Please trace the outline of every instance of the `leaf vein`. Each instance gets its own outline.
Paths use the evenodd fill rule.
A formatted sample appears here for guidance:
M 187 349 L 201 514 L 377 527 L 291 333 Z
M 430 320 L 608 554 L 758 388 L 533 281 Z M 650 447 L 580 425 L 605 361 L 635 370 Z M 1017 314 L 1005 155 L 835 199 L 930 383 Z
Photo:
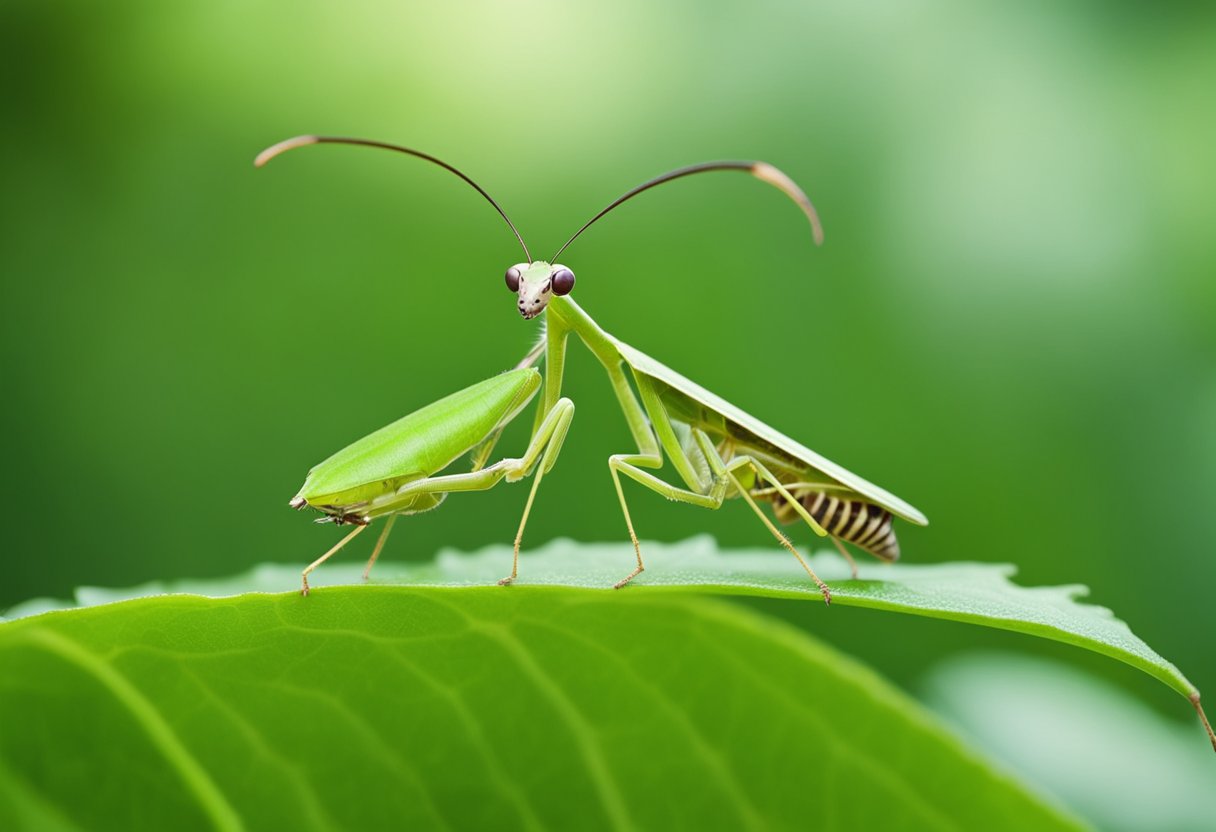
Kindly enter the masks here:
M 241 819 L 202 765 L 193 755 L 152 703 L 141 693 L 137 687 L 114 667 L 91 654 L 84 646 L 60 633 L 41 627 L 27 630 L 24 636 L 96 679 L 131 715 L 142 728 L 155 746 L 176 771 L 217 829 L 240 830 L 244 827 Z
M 686 734 L 706 761 L 715 778 L 734 799 L 732 805 L 747 828 L 760 829 L 765 827 L 765 823 L 750 797 L 740 786 L 726 759 L 690 719 L 684 711 L 671 705 L 667 697 L 661 695 L 653 682 L 638 673 L 634 667 L 621 659 L 619 655 L 573 630 L 563 630 L 537 618 L 520 618 L 559 635 L 563 635 L 575 640 L 608 657 L 610 661 L 623 670 L 625 676 L 635 681 Z

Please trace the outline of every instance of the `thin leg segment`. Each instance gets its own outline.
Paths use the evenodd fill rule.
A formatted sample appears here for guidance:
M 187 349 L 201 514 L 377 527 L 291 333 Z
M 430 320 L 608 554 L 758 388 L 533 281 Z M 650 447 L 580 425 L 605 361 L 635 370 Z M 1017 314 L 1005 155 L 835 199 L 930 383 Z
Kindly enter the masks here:
M 858 579 L 859 575 L 857 563 L 848 551 L 844 544 L 839 538 L 832 536 L 831 539 L 842 556 L 846 560 L 850 567 L 853 580 Z
M 669 499 L 715 510 L 721 507 L 725 499 L 727 484 L 732 484 L 780 544 L 792 554 L 818 587 L 827 604 L 831 601 L 831 591 L 786 537 L 764 513 L 735 474 L 737 470 L 751 467 L 767 480 L 770 476 L 760 472 L 764 467 L 748 456 L 736 457 L 726 464 L 711 446 L 713 453 L 708 458 L 717 475 L 707 488 L 707 493 L 700 493 L 674 486 L 637 467 L 640 464 L 655 468 L 655 458 L 638 455 L 616 455 L 610 458 L 609 463 L 622 509 L 638 561 L 636 569 L 614 587 L 621 588 L 644 569 L 640 548 L 619 477 L 620 473 Z
M 841 539 L 833 535 L 829 535 L 807 510 L 801 501 L 792 496 L 791 491 L 803 488 L 812 487 L 819 491 L 840 490 L 848 490 L 836 484 L 825 484 L 810 482 L 797 482 L 782 484 L 777 481 L 756 461 L 757 470 L 765 480 L 774 483 L 771 487 L 751 490 L 752 496 L 769 496 L 779 493 L 810 526 L 821 536 L 829 536 L 838 551 L 850 567 L 852 578 L 856 580 L 859 576 L 857 564 Z
M 645 569 L 638 540 L 621 484 L 620 474 L 624 474 L 648 488 L 670 499 L 713 509 L 720 506 L 725 493 L 725 482 L 718 478 L 702 480 L 675 433 L 669 416 L 647 378 L 634 374 L 649 419 L 649 426 L 640 416 L 629 421 L 636 438 L 643 429 L 645 441 L 639 440 L 639 454 L 619 454 L 611 456 L 608 464 L 637 560 L 635 569 L 613 587 L 622 588 Z M 662 450 L 665 450 L 688 487 L 678 488 L 641 468 L 660 469 L 663 464 Z M 614 384 L 619 396 L 625 396 L 637 409 L 637 402 L 624 379 L 623 372 L 617 364 L 614 370 L 620 374 L 619 381 L 614 377 Z M 610 378 L 614 368 L 609 368 Z
M 552 411 L 556 416 L 550 439 L 546 445 L 544 454 L 536 470 L 534 479 L 520 522 L 513 546 L 513 561 L 511 575 L 498 581 L 500 585 L 507 585 L 515 581 L 518 573 L 519 553 L 524 532 L 533 502 L 544 474 L 548 472 L 556 462 L 574 414 L 574 404 L 567 399 L 561 399 Z
M 786 537 L 761 510 L 752 496 L 735 475 L 734 471 L 749 467 L 753 469 L 759 478 L 769 483 L 806 518 L 810 525 L 821 535 L 827 534 L 822 528 L 764 465 L 749 455 L 737 456 L 728 463 L 723 461 L 707 435 L 703 431 L 695 430 L 694 436 L 715 473 L 722 471 L 728 476 L 740 494 L 774 536 L 795 558 L 819 588 L 827 604 L 831 602 L 830 590 Z
M 797 560 L 818 587 L 827 604 L 831 604 L 831 596 L 830 589 L 817 575 L 809 564 L 793 546 L 785 535 L 780 531 L 760 508 L 748 492 L 737 479 L 734 473 L 736 468 L 752 465 L 753 461 L 746 457 L 737 457 L 727 471 L 727 475 L 738 490 L 740 494 L 769 530 L 778 540 Z
M 615 586 L 621 588 L 645 569 L 640 547 L 620 479 L 623 474 L 667 498 L 715 509 L 722 504 L 729 483 L 733 483 L 774 534 L 796 557 L 830 602 L 830 592 L 806 562 L 761 511 L 732 472 L 749 465 L 794 507 L 795 511 L 821 536 L 827 533 L 805 509 L 759 461 L 751 457 L 732 458 L 730 471 L 704 433 L 697 438 L 704 456 L 713 470 L 713 477 L 705 478 L 692 462 L 675 433 L 669 413 L 650 380 L 642 373 L 633 372 L 641 402 L 630 386 L 624 370 L 623 358 L 613 339 L 604 333 L 573 301 L 551 304 L 548 313 L 547 372 L 544 400 L 538 419 L 559 394 L 568 333 L 574 331 L 605 368 L 638 449 L 637 454 L 617 454 L 609 458 L 609 467 L 637 559 L 636 568 Z M 663 464 L 663 450 L 667 453 L 686 488 L 674 486 L 643 469 L 660 469 Z
M 613 586 L 619 590 L 645 569 L 638 540 L 621 484 L 621 473 L 669 499 L 713 509 L 721 505 L 724 487 L 720 488 L 721 494 L 705 494 L 674 486 L 638 467 L 658 468 L 662 466 L 662 458 L 658 455 L 634 455 L 618 454 L 609 458 L 610 471 L 637 560 L 635 570 Z
M 308 575 L 323 563 L 340 550 L 355 537 L 368 527 L 365 525 L 359 525 L 349 533 L 328 551 L 312 563 L 302 571 L 302 586 L 301 595 L 308 596 L 310 589 L 308 582 Z
M 703 431 L 694 430 L 693 435 L 713 474 L 710 480 L 702 480 L 675 434 L 669 414 L 647 379 L 637 376 L 638 386 L 659 443 L 672 459 L 673 465 L 688 482 L 690 488 L 678 488 L 641 468 L 660 469 L 663 460 L 660 454 L 614 455 L 608 462 L 637 558 L 637 566 L 633 572 L 614 586 L 621 588 L 644 569 L 637 537 L 620 482 L 620 473 L 669 499 L 713 509 L 719 508 L 724 501 L 728 484 L 732 484 L 778 541 L 795 557 L 823 594 L 826 603 L 830 603 L 830 590 L 801 555 L 761 510 L 734 472 L 744 468 L 751 468 L 790 502 L 819 534 L 827 533 L 764 465 L 750 456 L 739 456 L 726 463 Z
M 393 524 L 399 515 L 394 514 L 389 516 L 381 533 L 376 543 L 363 573 L 363 579 L 365 583 L 368 580 L 370 572 L 380 553 L 391 531 Z

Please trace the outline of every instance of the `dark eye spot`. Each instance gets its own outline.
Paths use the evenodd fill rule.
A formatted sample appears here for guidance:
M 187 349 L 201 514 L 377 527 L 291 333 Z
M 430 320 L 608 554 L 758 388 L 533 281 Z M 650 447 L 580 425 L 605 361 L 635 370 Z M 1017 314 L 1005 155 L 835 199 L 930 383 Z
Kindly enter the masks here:
M 564 267 L 557 270 L 553 275 L 551 282 L 552 291 L 557 295 L 562 296 L 567 295 L 573 288 L 575 284 L 575 276 L 573 272 L 567 268 Z
M 506 271 L 505 276 L 505 281 L 508 288 L 511 292 L 517 292 L 519 287 L 521 276 L 520 270 L 513 266 Z

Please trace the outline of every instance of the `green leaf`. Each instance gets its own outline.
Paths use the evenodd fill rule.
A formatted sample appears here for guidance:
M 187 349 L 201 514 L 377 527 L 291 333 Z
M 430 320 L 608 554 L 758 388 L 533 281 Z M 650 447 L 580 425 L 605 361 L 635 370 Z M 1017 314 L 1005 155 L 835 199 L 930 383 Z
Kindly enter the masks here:
M 215 599 L 165 596 L 34 616 L 0 625 L 0 828 L 237 829 L 419 828 L 540 829 L 806 828 L 1059 829 L 1078 825 L 972 754 L 913 702 L 863 667 L 776 620 L 707 597 L 641 590 L 616 593 L 544 587 L 406 588 L 370 586 Z
M 859 563 L 859 580 L 852 580 L 842 560 L 832 552 L 811 558 L 813 569 L 831 585 L 833 606 L 858 606 L 979 624 L 1069 643 L 1118 659 L 1157 678 L 1199 707 L 1199 692 L 1178 669 L 1133 634 L 1126 624 L 1105 608 L 1077 602 L 1089 591 L 1082 585 L 1028 588 L 1011 583 L 1017 567 L 1009 564 L 951 563 L 943 565 Z M 795 560 L 779 549 L 721 551 L 710 536 L 698 536 L 676 544 L 642 543 L 649 569 L 632 582 L 630 592 L 642 587 L 790 598 L 809 598 L 822 604 L 822 597 Z M 605 590 L 630 570 L 635 560 L 629 544 L 584 544 L 561 539 L 522 556 L 518 585 L 565 586 Z M 511 547 L 495 544 L 470 555 L 443 549 L 434 562 L 425 564 L 377 564 L 373 582 L 427 586 L 490 586 L 511 570 Z M 81 589 L 78 600 L 86 604 L 169 591 L 218 595 L 251 590 L 278 591 L 298 584 L 298 570 L 288 566 L 264 565 L 243 577 L 219 582 L 196 581 L 148 585 L 130 590 Z M 362 584 L 362 564 L 339 563 L 322 566 L 310 579 L 314 586 Z M 56 604 L 39 598 L 27 611 L 40 611 Z M 18 616 L 27 610 L 20 608 L 9 613 Z

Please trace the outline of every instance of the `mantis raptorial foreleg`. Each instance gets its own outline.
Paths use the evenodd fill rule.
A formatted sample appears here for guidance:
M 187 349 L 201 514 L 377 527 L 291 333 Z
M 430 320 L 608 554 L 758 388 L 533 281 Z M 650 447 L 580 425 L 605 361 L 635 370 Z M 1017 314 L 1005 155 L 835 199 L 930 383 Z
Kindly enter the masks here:
M 369 514 L 375 516 L 392 513 L 395 507 L 406 507 L 417 495 L 487 490 L 503 479 L 513 482 L 527 476 L 548 444 L 552 442 L 560 449 L 574 412 L 574 402 L 564 398 L 557 403 L 534 433 L 523 456 L 519 458 L 506 458 L 480 470 L 459 474 L 435 476 L 412 481 L 391 494 L 377 498 L 369 503 Z M 555 459 L 546 454 L 545 471 L 550 469 Z
M 574 405 L 567 399 L 561 399 L 543 423 L 541 428 L 556 416 L 551 438 L 548 442 L 533 481 L 513 546 L 513 562 L 511 574 L 499 581 L 499 585 L 507 585 L 513 582 L 517 576 L 521 541 L 534 499 L 543 475 L 553 467 L 559 454 L 574 413 Z
M 554 465 L 570 426 L 575 409 L 572 401 L 564 398 L 559 400 L 542 421 L 534 433 L 522 457 L 503 459 L 490 466 L 465 473 L 424 478 L 409 483 L 394 492 L 371 501 L 366 508 L 372 517 L 388 515 L 388 520 L 365 571 L 365 579 L 384 543 L 398 511 L 406 511 L 419 495 L 485 490 L 493 487 L 505 478 L 510 483 L 528 475 L 539 460 L 540 466 L 528 498 L 515 540 L 516 564 L 519 546 L 540 479 Z M 307 595 L 309 591 L 307 576 L 365 529 L 367 525 L 360 525 L 302 572 L 302 593 Z
M 474 448 L 470 455 L 472 462 L 471 471 L 475 472 L 484 468 L 507 425 L 504 424 L 492 432 L 481 444 Z M 542 338 L 517 364 L 514 369 L 522 369 L 530 367 L 544 354 L 545 342 Z M 540 409 L 537 410 L 538 416 L 534 425 L 534 431 L 539 428 L 541 420 Z

